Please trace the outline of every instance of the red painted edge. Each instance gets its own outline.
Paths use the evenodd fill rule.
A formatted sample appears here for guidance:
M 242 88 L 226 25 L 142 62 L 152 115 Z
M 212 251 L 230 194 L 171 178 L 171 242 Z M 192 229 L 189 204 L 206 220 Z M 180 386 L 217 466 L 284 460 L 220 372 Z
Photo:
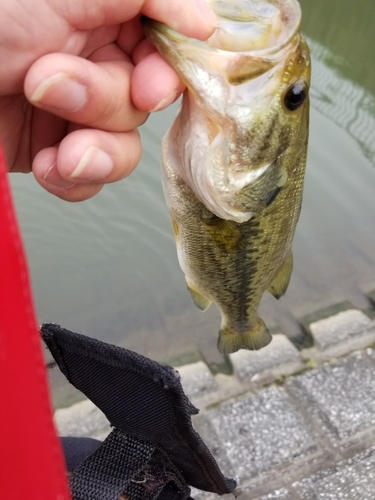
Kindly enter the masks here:
M 69 500 L 70 496 L 66 478 L 65 466 L 60 443 L 54 428 L 47 379 L 40 338 L 36 322 L 26 260 L 11 197 L 4 154 L 0 144 L 0 465 L 0 498 L 11 500 Z

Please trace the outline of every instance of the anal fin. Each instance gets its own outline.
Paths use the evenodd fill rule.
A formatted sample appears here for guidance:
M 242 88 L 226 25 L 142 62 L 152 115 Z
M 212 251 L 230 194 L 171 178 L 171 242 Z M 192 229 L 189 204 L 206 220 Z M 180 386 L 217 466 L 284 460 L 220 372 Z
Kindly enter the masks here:
M 197 308 L 198 308 L 202 311 L 204 311 L 210 306 L 211 302 L 211 300 L 206 297 L 199 292 L 195 290 L 192 286 L 187 283 L 187 287 L 190 293 L 192 299 Z
M 284 263 L 278 271 L 276 276 L 271 284 L 268 289 L 268 292 L 272 294 L 278 300 L 282 295 L 284 295 L 288 287 L 293 266 L 293 257 L 291 252 Z

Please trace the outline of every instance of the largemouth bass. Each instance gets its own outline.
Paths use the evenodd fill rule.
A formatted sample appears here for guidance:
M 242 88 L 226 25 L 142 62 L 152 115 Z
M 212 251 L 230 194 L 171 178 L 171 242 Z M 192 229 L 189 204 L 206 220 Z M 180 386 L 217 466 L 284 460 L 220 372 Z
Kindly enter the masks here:
M 164 58 L 176 71 L 187 86 L 178 115 L 162 142 L 163 184 L 175 237 L 180 265 L 185 274 L 187 285 L 195 304 L 203 311 L 214 301 L 221 312 L 222 320 L 217 348 L 223 353 L 235 352 L 239 349 L 259 349 L 268 344 L 272 337 L 257 311 L 263 293 L 267 290 L 279 299 L 287 289 L 292 269 L 292 241 L 300 211 L 308 140 L 310 65 L 309 49 L 299 32 L 301 13 L 297 0 L 208 0 L 217 15 L 218 26 L 214 34 L 205 42 L 183 36 L 161 23 L 147 19 L 143 21 L 146 33 Z

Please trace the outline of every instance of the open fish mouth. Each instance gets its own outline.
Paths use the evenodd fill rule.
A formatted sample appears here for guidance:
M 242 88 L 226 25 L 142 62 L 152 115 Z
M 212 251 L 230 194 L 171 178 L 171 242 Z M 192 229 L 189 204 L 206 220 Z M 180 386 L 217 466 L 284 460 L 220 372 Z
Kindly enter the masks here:
M 218 25 L 212 36 L 205 42 L 200 42 L 224 51 L 237 52 L 262 51 L 263 54 L 277 52 L 291 40 L 299 28 L 301 20 L 301 10 L 297 0 L 206 0 L 217 16 Z M 165 35 L 170 39 L 176 41 L 188 40 L 189 38 L 179 33 L 160 22 L 143 17 L 142 22 L 151 36 L 150 29 Z
M 218 26 L 212 36 L 204 42 L 184 36 L 159 22 L 144 18 L 143 25 L 147 35 L 168 63 L 173 67 L 187 87 L 182 104 L 181 119 L 188 122 L 174 138 L 180 156 L 175 155 L 174 160 L 181 176 L 201 202 L 218 217 L 242 223 L 248 220 L 267 206 L 267 201 L 274 198 L 287 180 L 288 174 L 280 165 L 279 159 L 291 145 L 288 135 L 289 115 L 282 101 L 284 94 L 298 80 L 295 76 L 295 55 L 304 43 L 299 33 L 301 10 L 297 0 L 207 0 L 218 17 Z

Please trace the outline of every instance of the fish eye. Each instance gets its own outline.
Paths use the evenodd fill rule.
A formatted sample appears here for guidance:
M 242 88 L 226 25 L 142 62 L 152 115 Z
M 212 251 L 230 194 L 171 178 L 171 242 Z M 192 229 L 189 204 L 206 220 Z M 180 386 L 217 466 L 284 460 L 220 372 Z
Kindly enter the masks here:
M 304 81 L 298 81 L 291 87 L 289 89 L 286 93 L 284 99 L 285 106 L 291 111 L 298 109 L 304 102 L 307 96 L 307 87 Z

